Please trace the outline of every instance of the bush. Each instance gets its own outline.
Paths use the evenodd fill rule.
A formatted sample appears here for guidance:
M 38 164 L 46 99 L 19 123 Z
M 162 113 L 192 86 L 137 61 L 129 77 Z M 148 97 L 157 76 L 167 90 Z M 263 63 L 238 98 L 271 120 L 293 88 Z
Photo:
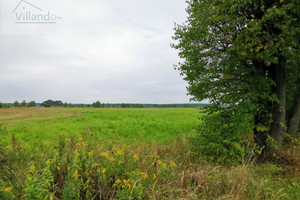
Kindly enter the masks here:
M 204 108 L 201 112 L 206 113 L 202 115 L 203 123 L 199 126 L 198 131 L 198 136 L 191 139 L 193 148 L 194 155 L 197 157 L 201 157 L 211 161 L 222 163 L 239 163 L 243 162 L 246 156 L 249 152 L 254 146 L 252 140 L 244 140 L 243 138 L 252 131 L 251 119 L 251 115 L 243 113 L 237 113 L 234 109 L 230 108 L 224 108 L 217 112 L 207 114 L 208 110 Z

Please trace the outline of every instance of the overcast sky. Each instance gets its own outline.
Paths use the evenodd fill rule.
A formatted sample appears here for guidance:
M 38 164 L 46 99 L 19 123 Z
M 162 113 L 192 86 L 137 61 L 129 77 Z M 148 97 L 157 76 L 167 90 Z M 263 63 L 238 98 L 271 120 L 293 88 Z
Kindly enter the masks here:
M 40 102 L 50 99 L 73 103 L 91 103 L 98 100 L 102 102 L 116 103 L 120 102 L 135 103 L 184 103 L 189 102 L 189 98 L 186 94 L 186 82 L 173 67 L 179 60 L 176 50 L 171 48 L 174 22 L 181 24 L 185 21 L 187 15 L 185 11 L 186 5 L 185 0 L 60 0 L 28 0 L 24 1 L 18 0 L 1 0 L 0 32 L 0 102 L 27 101 L 33 100 Z M 51 24 L 37 23 L 30 24 L 26 23 L 19 23 L 21 14 L 25 15 L 29 12 L 34 13 L 51 14 L 62 18 Z

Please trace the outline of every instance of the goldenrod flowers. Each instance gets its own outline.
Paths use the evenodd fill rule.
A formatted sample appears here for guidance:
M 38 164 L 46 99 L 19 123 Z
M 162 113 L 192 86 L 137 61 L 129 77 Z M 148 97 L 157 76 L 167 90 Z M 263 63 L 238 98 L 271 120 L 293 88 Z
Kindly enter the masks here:
M 51 161 L 49 158 L 46 162 L 46 165 L 48 165 L 52 162 Z
M 158 165 L 164 166 L 163 167 L 165 170 L 167 166 L 168 165 L 164 163 L 160 160 L 158 160 L 157 162 L 157 166 Z
M 139 157 L 136 153 L 133 157 L 135 161 L 139 161 Z
M 128 179 L 126 180 L 125 178 L 123 181 L 124 185 L 122 185 L 122 188 L 128 187 L 130 190 L 132 186 L 130 183 L 130 180 Z
M 73 177 L 76 181 L 80 175 L 79 174 L 77 169 L 75 169 L 75 171 L 72 176 L 73 176 Z
M 6 192 L 11 192 L 13 188 L 12 187 L 8 187 L 3 191 Z

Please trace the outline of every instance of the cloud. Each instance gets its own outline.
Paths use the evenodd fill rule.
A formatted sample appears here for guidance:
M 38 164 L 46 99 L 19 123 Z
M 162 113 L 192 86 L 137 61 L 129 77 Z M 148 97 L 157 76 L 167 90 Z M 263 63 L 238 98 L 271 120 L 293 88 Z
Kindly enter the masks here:
M 106 102 L 173 103 L 188 102 L 186 83 L 173 68 L 173 64 L 177 63 L 179 59 L 175 50 L 170 48 L 171 38 L 173 31 L 173 22 L 182 23 L 185 19 L 185 4 L 182 0 L 148 1 L 144 0 L 112 1 L 85 1 L 75 0 L 64 4 L 45 4 L 41 1 L 41 7 L 60 14 L 63 18 L 62 22 L 53 25 L 35 24 L 26 32 L 26 26 L 18 26 L 18 24 L 10 24 L 11 31 L 16 31 L 16 35 L 2 31 L 0 39 L 0 53 L 1 57 L 0 64 L 0 101 L 7 102 L 26 100 L 35 100 L 39 102 L 49 99 L 57 99 L 69 102 L 88 103 L 98 100 Z M 9 18 L 2 14 L 0 20 L 3 25 Z M 13 7 L 13 0 L 9 4 Z M 8 2 L 4 0 L 2 4 Z

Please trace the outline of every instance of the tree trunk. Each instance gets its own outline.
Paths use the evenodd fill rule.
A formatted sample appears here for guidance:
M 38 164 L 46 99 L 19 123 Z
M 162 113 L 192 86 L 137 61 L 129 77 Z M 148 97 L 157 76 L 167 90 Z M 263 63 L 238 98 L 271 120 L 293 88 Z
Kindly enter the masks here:
M 267 141 L 268 130 L 259 130 L 256 128 L 254 128 L 254 141 L 257 146 L 262 150 L 262 155 L 264 155 L 265 149 L 267 145 L 266 141 Z M 254 122 L 255 126 L 259 125 L 259 124 L 263 126 L 268 126 L 268 121 L 271 119 L 267 116 L 270 112 L 270 102 L 268 102 L 264 104 L 264 105 L 266 109 L 267 110 L 256 114 L 254 120 Z M 263 104 L 263 102 L 259 102 L 262 104 Z
M 296 136 L 298 131 L 300 116 L 300 99 L 299 99 L 300 97 L 298 96 L 299 92 L 297 92 L 294 98 L 294 101 L 292 109 L 292 115 L 289 122 L 289 130 L 290 128 L 289 132 L 291 135 Z
M 272 112 L 273 117 L 273 121 L 271 125 L 269 134 L 274 140 L 275 144 L 271 142 L 271 144 L 268 144 L 267 151 L 268 156 L 273 156 L 273 154 L 277 152 L 282 147 L 282 143 L 284 135 L 286 128 L 285 122 L 286 116 L 286 72 L 284 67 L 280 64 L 284 62 L 279 62 L 279 64 L 275 65 L 274 74 L 274 80 L 276 85 L 275 88 L 275 92 L 277 96 L 278 100 L 274 102 Z

